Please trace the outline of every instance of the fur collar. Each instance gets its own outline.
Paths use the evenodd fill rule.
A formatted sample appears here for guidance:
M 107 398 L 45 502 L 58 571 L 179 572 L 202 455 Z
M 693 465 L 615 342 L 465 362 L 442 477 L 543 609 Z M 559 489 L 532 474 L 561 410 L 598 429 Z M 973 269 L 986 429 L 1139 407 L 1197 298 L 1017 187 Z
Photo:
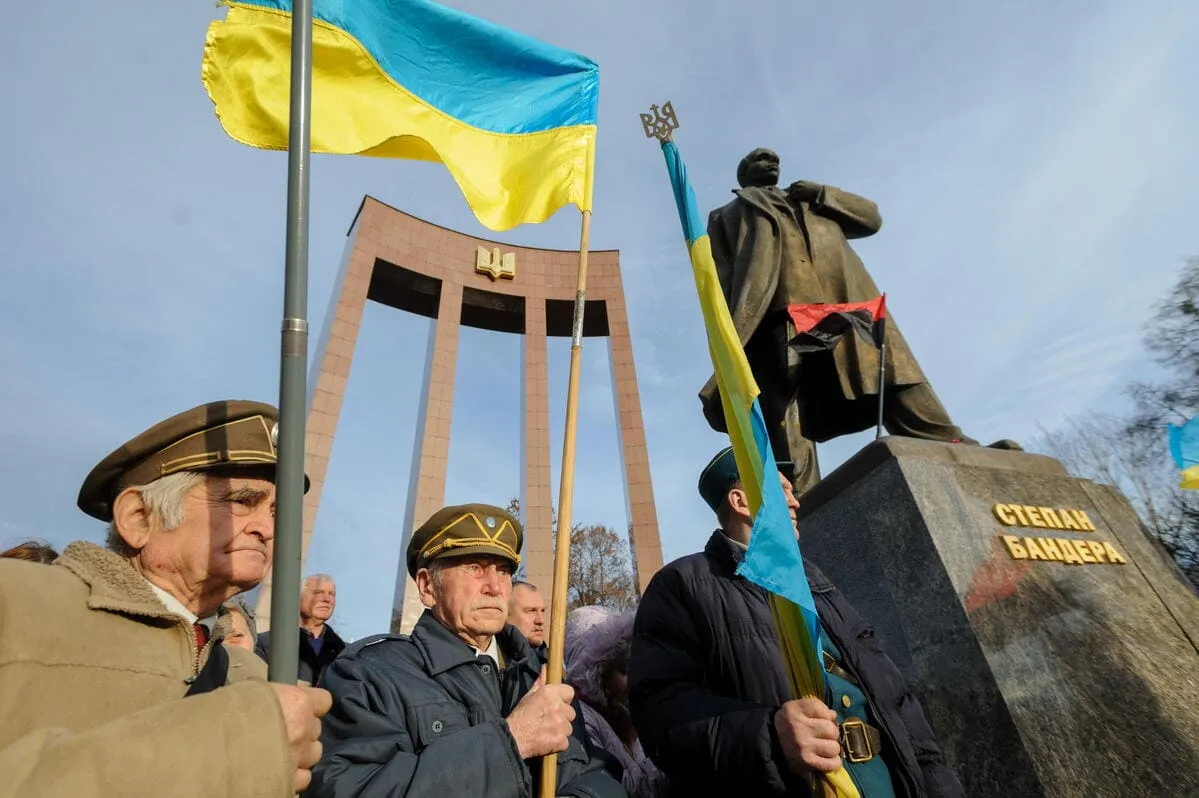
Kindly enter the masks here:
M 135 570 L 128 560 L 109 550 L 87 541 L 77 541 L 68 545 L 55 564 L 71 571 L 90 588 L 88 603 L 89 608 L 139 616 L 174 620 L 178 617 L 170 612 L 155 595 L 144 578 Z

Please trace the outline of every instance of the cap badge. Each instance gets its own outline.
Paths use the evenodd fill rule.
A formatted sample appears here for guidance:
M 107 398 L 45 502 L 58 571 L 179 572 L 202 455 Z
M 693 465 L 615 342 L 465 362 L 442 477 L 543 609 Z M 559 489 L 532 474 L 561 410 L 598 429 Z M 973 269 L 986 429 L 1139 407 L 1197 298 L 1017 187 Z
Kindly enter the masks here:
M 490 528 L 494 528 L 496 525 L 496 519 L 492 516 L 487 516 L 485 519 L 485 524 Z
M 272 427 L 270 431 L 270 441 L 272 446 L 276 448 L 278 447 L 278 440 L 279 426 L 276 422 Z

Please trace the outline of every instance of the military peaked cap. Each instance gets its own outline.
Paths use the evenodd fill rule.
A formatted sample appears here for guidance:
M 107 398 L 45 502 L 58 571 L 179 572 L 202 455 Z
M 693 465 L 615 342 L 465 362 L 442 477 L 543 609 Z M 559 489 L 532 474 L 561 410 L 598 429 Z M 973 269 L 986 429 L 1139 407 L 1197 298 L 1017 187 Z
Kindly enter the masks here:
M 729 491 L 740 478 L 732 447 L 729 446 L 717 453 L 704 468 L 699 477 L 698 490 L 701 496 L 714 512 L 718 511 Z M 777 463 L 778 470 L 790 476 L 793 471 L 793 463 L 784 461 Z
M 89 515 L 103 521 L 111 521 L 115 496 L 128 487 L 145 485 L 170 474 L 186 471 L 205 471 L 267 466 L 272 468 L 277 464 L 278 410 L 269 404 L 242 400 L 229 400 L 208 403 L 177 414 L 141 433 L 111 453 L 92 469 L 84 481 L 78 496 L 78 507 Z M 309 483 L 305 476 L 305 492 Z
M 415 577 L 416 572 L 434 559 L 475 554 L 489 554 L 507 558 L 516 568 L 521 562 L 520 552 L 523 540 L 523 530 L 519 521 L 505 510 L 487 504 L 468 504 L 446 507 L 436 512 L 414 532 L 407 548 L 407 565 L 410 576 Z

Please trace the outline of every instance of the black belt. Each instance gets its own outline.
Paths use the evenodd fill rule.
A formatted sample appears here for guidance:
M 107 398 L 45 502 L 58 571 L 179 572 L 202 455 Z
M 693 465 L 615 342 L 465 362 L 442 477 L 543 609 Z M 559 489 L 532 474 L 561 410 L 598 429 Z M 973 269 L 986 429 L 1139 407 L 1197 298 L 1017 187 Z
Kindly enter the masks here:
M 882 743 L 880 730 L 857 718 L 849 718 L 840 725 L 840 740 L 842 756 L 852 763 L 868 762 L 881 752 Z

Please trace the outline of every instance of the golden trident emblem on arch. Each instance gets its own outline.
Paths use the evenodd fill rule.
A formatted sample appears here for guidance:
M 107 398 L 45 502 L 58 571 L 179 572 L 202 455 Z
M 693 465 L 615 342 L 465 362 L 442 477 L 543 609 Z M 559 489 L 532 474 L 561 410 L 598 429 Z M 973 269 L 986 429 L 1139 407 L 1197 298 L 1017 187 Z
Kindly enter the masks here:
M 501 279 L 515 279 L 515 253 L 507 253 L 501 254 L 500 248 L 494 248 L 489 251 L 486 247 L 479 246 L 477 250 L 476 263 L 476 272 L 489 275 L 492 280 Z

